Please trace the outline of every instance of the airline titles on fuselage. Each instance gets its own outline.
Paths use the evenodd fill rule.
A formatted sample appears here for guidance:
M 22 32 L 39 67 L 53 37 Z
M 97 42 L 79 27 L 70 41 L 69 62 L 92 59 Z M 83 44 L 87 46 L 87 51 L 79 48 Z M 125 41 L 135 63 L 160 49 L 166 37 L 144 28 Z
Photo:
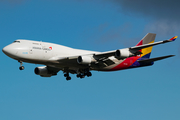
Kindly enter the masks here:
M 40 50 L 44 50 L 51 51 L 52 49 L 52 47 L 46 48 L 36 47 L 32 47 L 33 49 Z

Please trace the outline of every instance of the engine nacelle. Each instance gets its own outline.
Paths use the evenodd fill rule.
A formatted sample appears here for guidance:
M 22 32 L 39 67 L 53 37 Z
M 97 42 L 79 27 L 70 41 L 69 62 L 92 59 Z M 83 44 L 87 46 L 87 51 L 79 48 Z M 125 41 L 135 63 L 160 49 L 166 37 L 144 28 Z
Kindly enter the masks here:
M 53 76 L 53 74 L 49 72 L 48 68 L 46 67 L 48 66 L 44 66 L 40 67 L 36 67 L 34 70 L 34 71 L 36 75 L 40 75 L 42 77 L 49 77 Z
M 92 62 L 92 58 L 89 56 L 80 56 L 77 58 L 77 62 L 80 64 L 90 64 Z
M 121 59 L 127 58 L 133 55 L 132 54 L 129 50 L 130 49 L 118 49 L 120 50 L 116 50 L 115 55 L 116 58 Z

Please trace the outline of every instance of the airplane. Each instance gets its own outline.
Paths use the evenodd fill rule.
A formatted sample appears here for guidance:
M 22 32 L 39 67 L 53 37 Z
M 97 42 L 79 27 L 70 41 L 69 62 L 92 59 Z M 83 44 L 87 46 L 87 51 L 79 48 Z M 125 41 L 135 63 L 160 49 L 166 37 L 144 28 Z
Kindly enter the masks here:
M 175 36 L 168 40 L 161 41 L 157 42 L 153 42 L 155 41 L 156 34 L 152 33 L 147 33 L 143 39 L 135 46 L 132 47 L 115 50 L 104 52 L 100 52 L 92 51 L 77 49 L 72 48 L 61 45 L 45 42 L 28 40 L 20 39 L 16 40 L 12 43 L 1 50 L 8 56 L 16 60 L 20 63 L 19 70 L 24 70 L 24 66 L 22 66 L 23 62 L 46 65 L 45 66 L 35 67 L 34 71 L 36 75 L 40 75 L 42 77 L 50 77 L 56 75 L 59 71 L 63 71 L 67 81 L 72 79 L 69 74 L 76 74 L 77 78 L 84 78 L 85 76 L 89 77 L 93 75 L 90 71 L 94 70 L 95 71 L 114 71 L 140 67 L 149 66 L 153 65 L 155 61 L 161 60 L 167 58 L 174 56 L 175 55 L 170 55 L 159 57 L 154 58 L 150 58 L 152 47 L 156 45 L 165 43 L 175 41 L 178 36 Z

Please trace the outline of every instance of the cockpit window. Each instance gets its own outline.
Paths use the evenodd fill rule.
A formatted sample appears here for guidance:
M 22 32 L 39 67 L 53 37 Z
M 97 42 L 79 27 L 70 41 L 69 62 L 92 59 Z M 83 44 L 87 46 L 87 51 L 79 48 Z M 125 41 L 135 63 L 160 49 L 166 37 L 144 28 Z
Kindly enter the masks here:
M 17 40 L 12 43 L 20 43 L 20 41 L 17 41 Z

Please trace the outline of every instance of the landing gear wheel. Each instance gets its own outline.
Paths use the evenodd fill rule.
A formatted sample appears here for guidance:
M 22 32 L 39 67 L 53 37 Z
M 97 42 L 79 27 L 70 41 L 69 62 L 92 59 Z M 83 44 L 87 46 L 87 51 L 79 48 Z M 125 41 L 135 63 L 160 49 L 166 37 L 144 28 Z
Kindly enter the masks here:
M 64 78 L 65 76 L 67 81 L 72 79 L 71 78 L 69 75 L 69 72 L 67 72 L 64 74 Z
M 80 75 L 80 77 L 81 79 L 85 77 L 85 75 Z
M 20 66 L 19 68 L 20 70 L 24 70 L 24 66 Z
M 91 74 L 93 73 L 89 72 L 87 73 L 87 77 L 89 77 L 93 75 Z
M 79 74 L 77 74 L 76 77 L 78 78 L 82 75 Z
M 68 77 L 69 75 L 68 74 L 64 74 L 64 77 Z
M 66 76 L 66 79 L 67 81 L 72 79 L 71 78 L 69 75 L 67 78 Z
M 24 66 L 22 66 L 23 62 L 22 61 L 18 61 L 20 64 L 19 70 L 20 68 L 20 70 L 24 70 Z

